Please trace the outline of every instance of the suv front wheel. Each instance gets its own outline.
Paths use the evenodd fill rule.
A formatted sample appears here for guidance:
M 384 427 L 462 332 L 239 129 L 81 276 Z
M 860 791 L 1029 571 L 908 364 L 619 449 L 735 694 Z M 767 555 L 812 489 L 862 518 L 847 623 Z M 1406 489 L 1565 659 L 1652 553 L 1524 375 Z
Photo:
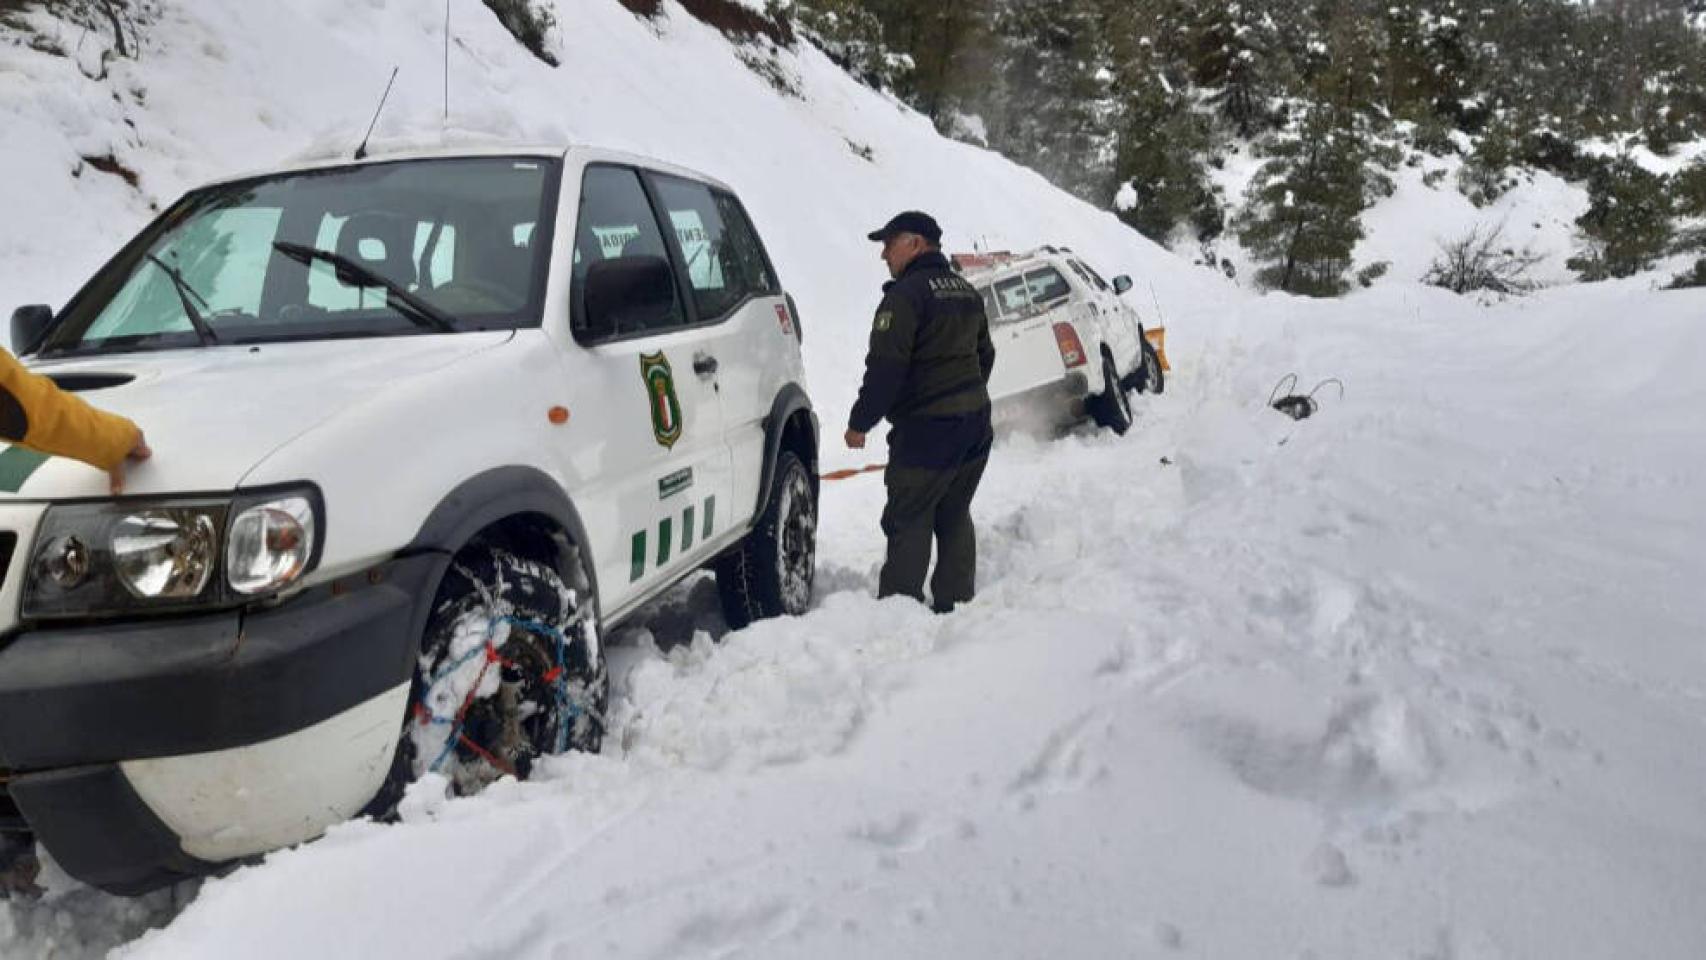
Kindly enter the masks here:
M 504 775 L 526 780 L 538 758 L 571 750 L 598 752 L 604 731 L 608 681 L 593 599 L 588 590 L 571 588 L 558 569 L 495 542 L 478 538 L 456 554 L 436 594 L 422 641 L 402 734 L 390 775 L 365 812 L 384 820 L 392 815 L 408 783 L 431 771 L 447 776 L 456 795 L 472 795 Z
M 740 544 L 718 559 L 715 570 L 725 618 L 732 629 L 741 629 L 758 620 L 786 615 L 797 616 L 808 610 L 814 586 L 817 521 L 817 492 L 810 473 L 794 450 L 782 450 L 777 461 L 775 480 L 764 512 L 755 528 Z

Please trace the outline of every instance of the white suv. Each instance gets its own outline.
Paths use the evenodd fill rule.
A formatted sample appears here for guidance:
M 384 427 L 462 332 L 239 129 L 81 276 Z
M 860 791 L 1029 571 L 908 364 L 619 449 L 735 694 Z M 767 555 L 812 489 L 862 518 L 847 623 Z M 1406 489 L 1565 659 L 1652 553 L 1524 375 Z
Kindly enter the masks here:
M 429 150 L 318 164 L 213 184 L 189 193 L 126 246 L 60 312 L 26 307 L 13 316 L 13 343 L 37 371 L 142 425 L 155 452 L 114 500 L 97 470 L 14 447 L 0 452 L 0 828 L 16 846 L 34 837 L 75 877 L 129 894 L 316 836 L 333 823 L 364 812 L 386 816 L 409 780 L 432 769 L 466 793 L 561 749 L 599 749 L 607 690 L 601 636 L 643 603 L 699 568 L 714 567 L 732 626 L 807 609 L 814 585 L 818 428 L 804 385 L 800 320 L 739 200 L 716 180 L 649 160 L 590 148 Z
M 998 425 L 1041 421 L 1051 427 L 1086 416 L 1122 435 L 1132 425 L 1131 391 L 1160 392 L 1164 385 L 1163 365 L 1136 313 L 1121 297 L 1133 287 L 1129 277 L 1121 275 L 1111 284 L 1068 248 L 1044 247 L 1030 253 L 957 255 L 954 261 L 984 298 L 997 358 L 989 386 Z

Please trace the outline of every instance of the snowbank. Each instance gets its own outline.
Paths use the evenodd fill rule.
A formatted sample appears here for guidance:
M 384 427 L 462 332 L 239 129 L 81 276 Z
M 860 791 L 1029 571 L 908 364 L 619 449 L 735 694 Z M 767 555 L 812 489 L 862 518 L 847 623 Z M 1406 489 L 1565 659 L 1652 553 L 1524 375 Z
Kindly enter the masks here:
M 708 582 L 686 587 L 618 642 L 614 664 L 617 733 L 605 755 L 555 761 L 542 779 L 451 804 L 419 789 L 402 828 L 357 824 L 212 885 L 168 928 L 142 940 L 123 957 L 244 956 L 897 956 L 1532 957 L 1698 956 L 1706 929 L 1690 895 L 1706 881 L 1706 833 L 1697 820 L 1706 762 L 1695 746 L 1706 710 L 1706 669 L 1698 643 L 1706 518 L 1695 508 L 1706 448 L 1695 421 L 1706 295 L 1653 295 L 1633 283 L 1484 310 L 1426 288 L 1374 292 L 1349 305 L 1267 299 L 1232 317 L 1125 441 L 1094 435 L 1000 445 L 978 506 L 984 583 L 979 601 L 951 618 L 868 597 L 883 546 L 872 522 L 883 494 L 875 476 L 829 487 L 824 506 L 823 600 L 810 615 L 710 640 L 718 626 Z M 1290 371 L 1347 382 L 1315 418 L 1296 424 L 1263 407 L 1272 380 Z M 1601 316 L 1640 309 L 1627 336 L 1603 337 Z M 1572 358 L 1596 335 L 1603 345 L 1591 377 Z

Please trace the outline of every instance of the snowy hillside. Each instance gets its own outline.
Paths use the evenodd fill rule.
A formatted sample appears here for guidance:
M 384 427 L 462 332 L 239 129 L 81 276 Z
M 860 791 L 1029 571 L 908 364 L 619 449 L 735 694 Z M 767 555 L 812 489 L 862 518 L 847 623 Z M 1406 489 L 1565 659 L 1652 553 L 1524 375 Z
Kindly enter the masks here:
M 648 23 L 609 0 L 560 2 L 562 67 L 553 70 L 523 51 L 476 0 L 452 0 L 453 127 L 627 147 L 707 171 L 742 193 L 805 317 L 807 362 L 833 465 L 864 462 L 838 445 L 883 269 L 864 233 L 906 205 L 935 211 L 955 248 L 1069 243 L 1106 272 L 1133 274 L 1144 316 L 1165 312 L 1174 367 L 1167 394 L 1145 399 L 1133 433 L 1003 442 L 974 509 L 981 536 L 980 599 L 949 618 L 873 598 L 883 489 L 874 475 L 825 486 L 816 610 L 726 636 L 708 581 L 686 584 L 615 641 L 611 731 L 603 754 L 552 760 L 536 780 L 447 803 L 439 783 L 416 785 L 399 827 L 357 823 L 224 879 L 123 903 L 57 879 L 44 900 L 0 906 L 0 957 L 128 957 L 742 957 L 1689 958 L 1706 955 L 1706 752 L 1706 571 L 1705 290 L 1654 293 L 1643 279 L 1557 289 L 1489 308 L 1398 278 L 1338 302 L 1250 296 L 994 155 L 939 138 L 928 122 L 850 80 L 808 47 L 778 60 L 800 95 L 779 95 L 722 36 L 666 1 L 667 20 Z M 204 178 L 359 138 L 393 63 L 402 69 L 382 133 L 439 128 L 442 7 L 430 4 L 182 0 L 166 5 L 155 50 L 93 82 L 71 61 L 0 43 L 0 303 L 59 302 L 160 204 Z M 1306 388 L 1330 376 L 1320 415 L 1296 424 L 1264 406 L 1274 382 L 1293 371 Z M 1431 253 L 1433 238 L 1391 232 L 1395 259 Z M 137 189 L 78 160 L 109 155 L 138 176 Z M 1523 218 L 1574 216 L 1541 196 Z
M 1461 156 L 1435 157 L 1394 144 L 1407 159 L 1389 174 L 1393 182 L 1392 195 L 1376 199 L 1360 219 L 1364 236 L 1354 249 L 1358 268 L 1382 262 L 1389 266 L 1380 283 L 1408 284 L 1422 281 L 1442 254 L 1442 247 L 1480 230 L 1484 235 L 1497 231 L 1503 247 L 1532 257 L 1535 262 L 1525 275 L 1537 287 L 1556 287 L 1582 282 L 1566 263 L 1581 250 L 1582 241 L 1576 221 L 1590 205 L 1587 183 L 1567 180 L 1550 171 L 1511 168 L 1509 189 L 1482 207 L 1472 202 L 1459 185 L 1466 165 Z M 1673 175 L 1706 155 L 1706 139 L 1679 146 L 1670 157 L 1658 157 L 1640 146 L 1585 143 L 1583 154 L 1613 158 L 1626 152 L 1641 168 L 1656 174 Z M 1241 205 L 1262 161 L 1244 144 L 1230 152 L 1212 179 L 1231 204 L 1234 218 L 1246 212 Z M 1256 276 L 1259 265 L 1234 236 L 1222 236 L 1213 246 L 1215 256 L 1231 263 L 1236 280 L 1247 289 L 1259 289 Z M 1692 255 L 1680 254 L 1662 259 L 1646 280 L 1659 287 L 1692 262 Z M 1176 249 L 1182 258 L 1203 258 L 1183 236 Z
M 780 62 L 800 96 L 782 96 L 741 60 L 725 38 L 672 5 L 655 25 L 628 13 L 613 0 L 578 0 L 560 5 L 561 69 L 529 56 L 478 1 L 452 3 L 450 135 L 495 134 L 531 142 L 585 142 L 657 156 L 710 174 L 734 186 L 750 208 L 782 277 L 804 315 L 807 360 L 817 404 L 839 420 L 854 399 L 848 356 L 862 349 L 885 270 L 865 235 L 900 209 L 919 206 L 936 214 L 951 249 L 1028 249 L 1048 242 L 1073 246 L 1109 274 L 1128 273 L 1154 286 L 1167 310 L 1191 310 L 1221 286 L 1208 272 L 1181 274 L 1175 260 L 1120 225 L 990 152 L 941 140 L 927 120 L 855 83 L 809 46 Z M 0 45 L 1 169 L 7 171 L 9 220 L 31 226 L 0 238 L 0 304 L 60 303 L 159 207 L 210 177 L 251 170 L 340 144 L 353 153 L 395 65 L 400 75 L 374 139 L 437 137 L 443 125 L 443 7 L 396 2 L 355 5 L 313 0 L 302 3 L 172 3 L 149 31 L 165 49 L 110 64 L 106 82 L 89 81 L 74 61 Z M 80 159 L 110 156 L 138 178 L 139 190 Z M 67 49 L 95 43 L 73 27 L 64 29 Z

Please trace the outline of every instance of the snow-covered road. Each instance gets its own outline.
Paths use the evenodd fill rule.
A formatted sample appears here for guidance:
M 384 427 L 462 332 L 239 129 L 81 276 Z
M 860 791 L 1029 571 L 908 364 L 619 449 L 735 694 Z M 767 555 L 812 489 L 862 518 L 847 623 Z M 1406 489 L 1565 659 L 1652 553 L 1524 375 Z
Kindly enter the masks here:
M 723 636 L 706 581 L 679 590 L 615 651 L 616 728 L 604 755 L 554 761 L 540 780 L 449 803 L 419 788 L 402 827 L 355 826 L 204 887 L 183 915 L 124 954 L 133 957 L 661 957 L 738 956 L 1691 957 L 1706 949 L 1698 892 L 1706 887 L 1706 760 L 1696 748 L 1706 723 L 1705 511 L 1706 441 L 1693 410 L 1703 391 L 1677 372 L 1706 354 L 1701 294 L 1658 297 L 1624 286 L 1484 311 L 1417 289 L 1324 306 L 1269 299 L 1196 326 L 1168 394 L 1150 401 L 1134 434 L 1003 443 L 978 503 L 984 584 L 978 602 L 949 618 L 870 597 L 881 549 L 876 476 L 829 486 L 824 505 L 822 600 L 809 616 Z M 1348 383 L 1317 417 L 1295 424 L 1263 407 L 1271 382 L 1289 370 Z M 111 905 L 68 938 L 117 932 Z M 1589 336 L 1599 339 L 1594 364 L 1577 361 Z M 1618 336 L 1604 336 L 1604 316 L 1625 316 Z M 51 904 L 21 919 L 50 922 Z

